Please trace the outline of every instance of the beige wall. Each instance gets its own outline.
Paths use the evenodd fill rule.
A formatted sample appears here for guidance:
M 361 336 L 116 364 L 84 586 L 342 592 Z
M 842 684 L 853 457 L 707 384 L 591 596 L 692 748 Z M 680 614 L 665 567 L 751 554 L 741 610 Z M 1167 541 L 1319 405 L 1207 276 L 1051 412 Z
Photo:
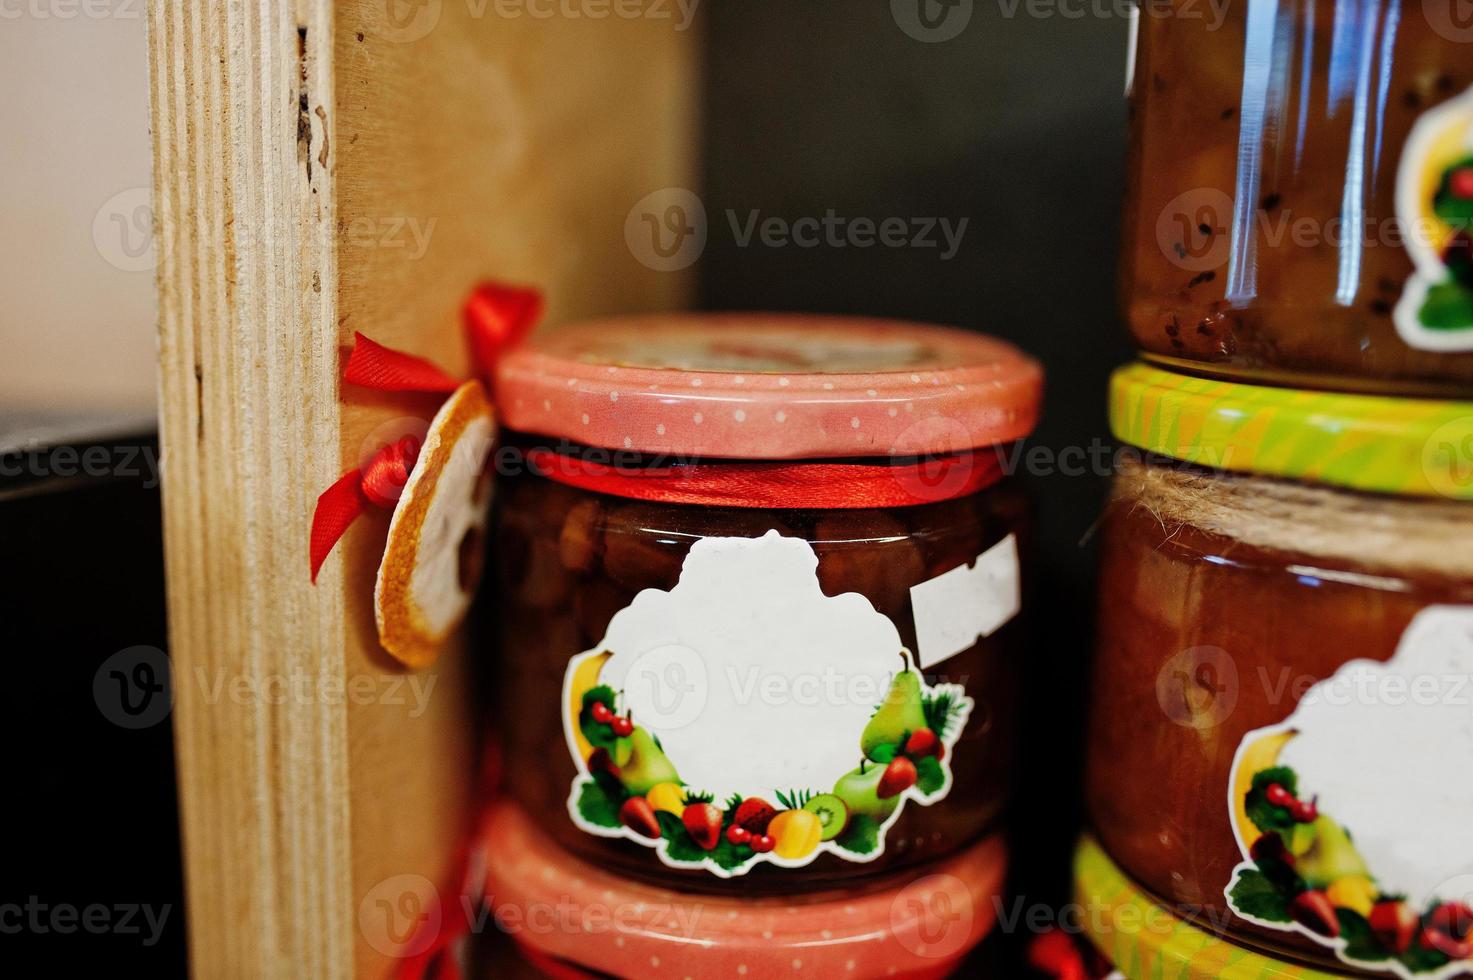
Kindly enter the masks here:
M 0 0 L 0 203 L 0 419 L 18 409 L 152 411 L 155 403 L 153 271 L 149 195 L 148 79 L 144 38 L 144 0 Z

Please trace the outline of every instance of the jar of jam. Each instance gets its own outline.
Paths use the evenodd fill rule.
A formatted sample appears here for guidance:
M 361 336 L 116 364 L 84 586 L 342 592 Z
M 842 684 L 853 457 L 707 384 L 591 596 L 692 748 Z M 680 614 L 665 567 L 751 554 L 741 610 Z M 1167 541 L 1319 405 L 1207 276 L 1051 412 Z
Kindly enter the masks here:
M 1473 139 L 1473 30 L 1454 18 L 1455 4 L 1309 0 L 1289 6 L 1258 0 L 1219 5 L 1172 0 L 1142 7 L 1130 88 L 1131 131 L 1122 282 L 1126 318 L 1136 343 L 1151 361 L 1240 380 L 1338 389 L 1464 395 L 1473 390 Z
M 1010 794 L 1022 635 L 1029 510 L 992 448 L 1026 436 L 1036 419 L 1042 377 L 1036 363 L 1001 341 L 942 328 L 875 321 L 768 315 L 681 315 L 592 323 L 545 334 L 502 358 L 495 383 L 507 436 L 495 457 L 499 477 L 492 532 L 501 748 L 507 793 L 539 833 L 588 867 L 643 885 L 754 897 L 887 887 L 903 872 L 974 847 L 998 829 Z
M 1097 651 L 1091 693 L 1087 804 L 1097 841 L 1117 866 L 1171 912 L 1277 957 L 1400 976 L 1473 976 L 1473 784 L 1448 763 L 1473 746 L 1473 404 L 1297 391 L 1189 378 L 1138 365 L 1118 372 L 1112 387 L 1111 424 L 1119 439 L 1145 452 L 1121 466 L 1104 522 Z

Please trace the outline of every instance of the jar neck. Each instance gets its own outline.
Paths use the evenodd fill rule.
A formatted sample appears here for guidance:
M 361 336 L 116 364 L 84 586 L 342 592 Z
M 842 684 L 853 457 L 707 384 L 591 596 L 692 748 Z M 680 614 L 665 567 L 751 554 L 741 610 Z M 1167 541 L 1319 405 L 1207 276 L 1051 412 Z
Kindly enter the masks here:
M 998 483 L 1004 477 L 1003 455 L 990 448 L 918 458 L 806 460 L 751 460 L 717 459 L 681 460 L 567 444 L 554 447 L 517 440 L 504 447 L 535 474 L 585 491 L 654 502 L 752 509 L 795 508 L 833 510 L 907 507 L 936 503 L 971 495 Z

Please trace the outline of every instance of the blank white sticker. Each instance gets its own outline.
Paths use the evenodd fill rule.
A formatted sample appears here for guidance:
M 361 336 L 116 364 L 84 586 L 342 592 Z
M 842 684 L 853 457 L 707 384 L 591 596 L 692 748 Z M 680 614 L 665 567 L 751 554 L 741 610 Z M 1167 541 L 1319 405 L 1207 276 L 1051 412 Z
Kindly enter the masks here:
M 977 558 L 973 565 L 962 565 L 910 589 L 917 634 L 919 667 L 929 668 L 974 645 L 978 639 L 990 636 L 1019 613 L 1021 606 L 1021 591 L 1016 539 L 1010 534 Z

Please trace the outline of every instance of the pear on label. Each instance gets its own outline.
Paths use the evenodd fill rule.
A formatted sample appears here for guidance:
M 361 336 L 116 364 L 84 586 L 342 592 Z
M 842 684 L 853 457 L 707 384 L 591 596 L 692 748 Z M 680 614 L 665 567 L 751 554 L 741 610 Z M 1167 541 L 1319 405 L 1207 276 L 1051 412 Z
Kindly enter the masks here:
M 1338 879 L 1354 876 L 1369 877 L 1367 866 L 1344 829 L 1331 818 L 1321 815 L 1313 822 L 1314 840 L 1304 854 L 1298 858 L 1296 868 L 1309 886 L 1318 889 L 1327 888 Z
M 863 730 L 861 737 L 861 749 L 868 758 L 876 758 L 874 751 L 881 746 L 898 746 L 910 733 L 928 728 L 923 708 L 920 675 L 908 669 L 895 677 L 882 704 Z
M 655 787 L 663 783 L 680 783 L 680 779 L 672 763 L 647 730 L 636 726 L 630 734 L 631 752 L 627 763 L 620 768 L 619 778 L 631 795 L 643 796 Z

